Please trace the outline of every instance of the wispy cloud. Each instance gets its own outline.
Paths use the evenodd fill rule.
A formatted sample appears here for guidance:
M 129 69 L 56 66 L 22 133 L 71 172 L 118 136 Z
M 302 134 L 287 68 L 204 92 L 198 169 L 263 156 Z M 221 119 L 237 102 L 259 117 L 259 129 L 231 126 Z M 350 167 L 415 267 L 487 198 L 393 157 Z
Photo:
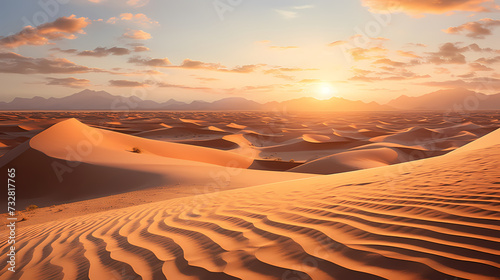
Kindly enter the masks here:
M 451 27 L 442 31 L 450 34 L 460 34 L 465 33 L 466 36 L 477 39 L 483 39 L 487 36 L 492 34 L 492 29 L 497 26 L 500 26 L 500 20 L 494 20 L 489 18 L 485 18 L 478 21 L 472 22 L 468 22 L 459 26 L 455 27 Z
M 91 68 L 76 64 L 64 58 L 37 58 L 27 57 L 11 52 L 0 53 L 0 73 L 34 74 L 59 74 L 64 73 L 69 74 L 95 72 L 107 72 L 97 68 Z
M 115 24 L 121 21 L 126 21 L 136 23 L 145 27 L 158 26 L 160 22 L 153 20 L 144 14 L 142 13 L 133 14 L 131 13 L 123 13 L 117 17 L 113 17 L 109 18 L 106 22 L 111 24 Z
M 456 11 L 485 12 L 498 11 L 498 6 L 496 5 L 494 0 L 443 0 L 439 1 L 433 0 L 421 0 L 417 1 L 411 0 L 393 0 L 389 1 L 385 0 L 362 0 L 363 5 L 370 8 L 371 12 L 381 12 L 383 13 L 399 11 L 415 16 L 419 16 L 425 13 L 432 14 L 439 14 L 450 13 Z
M 302 5 L 298 6 L 294 6 L 290 8 L 285 10 L 283 9 L 276 9 L 275 11 L 283 17 L 283 18 L 288 19 L 292 19 L 297 17 L 298 15 L 298 11 L 301 10 L 313 8 L 316 7 L 313 5 Z
M 74 88 L 78 88 L 90 86 L 90 81 L 87 79 L 80 79 L 72 77 L 64 78 L 55 78 L 49 77 L 45 79 L 47 80 L 46 86 L 47 85 L 53 85 L 69 87 Z

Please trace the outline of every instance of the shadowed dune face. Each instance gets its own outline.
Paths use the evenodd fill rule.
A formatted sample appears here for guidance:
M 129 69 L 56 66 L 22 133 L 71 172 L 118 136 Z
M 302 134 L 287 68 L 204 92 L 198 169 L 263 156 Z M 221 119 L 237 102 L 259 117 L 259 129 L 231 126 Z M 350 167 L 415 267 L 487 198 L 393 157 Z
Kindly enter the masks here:
M 17 274 L 8 273 L 5 267 L 0 270 L 0 279 L 196 279 L 469 279 L 486 280 L 497 279 L 500 274 L 500 213 L 499 209 L 500 201 L 500 130 L 452 153 L 439 157 L 378 168 L 264 185 L 206 195 L 175 199 L 19 228 Z M 6 263 L 6 239 L 1 239 L 0 262 Z

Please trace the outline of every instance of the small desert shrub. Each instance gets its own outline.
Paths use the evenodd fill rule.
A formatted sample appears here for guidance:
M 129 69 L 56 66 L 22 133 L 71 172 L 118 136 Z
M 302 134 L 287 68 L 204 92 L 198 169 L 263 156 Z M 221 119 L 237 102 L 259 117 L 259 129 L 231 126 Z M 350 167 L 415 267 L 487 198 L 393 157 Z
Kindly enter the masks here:
M 37 209 L 39 207 L 36 205 L 30 205 L 26 207 L 26 210 L 29 211 Z
M 141 153 L 142 151 L 137 147 L 133 147 L 132 150 L 133 153 Z

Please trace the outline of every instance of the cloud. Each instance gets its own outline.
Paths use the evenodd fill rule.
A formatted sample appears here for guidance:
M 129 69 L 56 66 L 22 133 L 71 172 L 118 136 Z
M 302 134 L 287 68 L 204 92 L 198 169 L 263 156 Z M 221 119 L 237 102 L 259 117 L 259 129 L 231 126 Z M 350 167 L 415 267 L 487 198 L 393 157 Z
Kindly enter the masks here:
M 386 58 L 381 58 L 383 59 L 379 59 L 373 62 L 373 64 L 384 64 L 389 65 L 395 67 L 404 67 L 408 65 L 406 63 L 394 61 L 390 59 Z
M 348 51 L 351 55 L 355 61 L 363 60 L 367 59 L 376 58 L 380 58 L 380 53 L 384 53 L 387 52 L 387 49 L 379 47 L 365 48 L 357 47 L 355 48 L 349 49 Z
M 421 57 L 417 55 L 413 52 L 409 51 L 405 51 L 399 50 L 397 52 L 400 56 L 414 58 L 421 58 Z
M 274 10 L 279 14 L 283 17 L 283 18 L 288 19 L 296 18 L 298 14 L 298 13 L 294 11 L 280 10 Z
M 500 20 L 494 20 L 489 18 L 485 18 L 478 21 L 473 22 L 469 22 L 456 27 L 451 27 L 442 31 L 446 33 L 453 34 L 460 34 L 465 33 L 466 36 L 477 39 L 484 39 L 488 35 L 492 35 L 492 29 L 497 26 L 500 26 Z
M 428 75 L 417 75 L 413 73 L 413 75 L 409 76 L 401 75 L 397 75 L 386 77 L 374 76 L 376 77 L 360 76 L 356 76 L 349 78 L 349 80 L 354 81 L 370 82 L 383 81 L 394 81 L 409 80 L 414 79 L 429 78 L 432 76 Z
M 393 0 L 389 1 L 385 0 L 362 0 L 362 4 L 367 7 L 373 12 L 379 12 L 383 13 L 399 11 L 412 15 L 420 15 L 425 13 L 432 14 L 439 14 L 450 13 L 456 11 L 481 12 L 489 12 L 498 10 L 494 0 L 438 0 L 440 1 L 432 0 L 422 0 L 418 1 L 412 0 Z
M 52 51 L 56 51 L 64 53 L 73 54 L 77 53 L 79 51 L 76 49 L 66 49 L 54 48 L 49 49 Z
M 8 48 L 13 48 L 25 45 L 43 45 L 48 44 L 52 41 L 64 39 L 75 39 L 77 33 L 84 33 L 83 29 L 90 23 L 87 18 L 83 17 L 78 18 L 74 15 L 58 18 L 54 21 L 43 24 L 36 27 L 28 26 L 24 27 L 20 32 L 0 38 L 0 46 Z
M 469 50 L 469 47 L 465 47 L 459 48 L 455 44 L 451 43 L 446 43 L 441 46 L 438 52 L 431 52 L 429 57 L 427 58 L 429 62 L 437 65 L 444 64 L 466 64 L 466 58 L 462 53 Z
M 125 48 L 118 47 L 106 48 L 102 47 L 98 47 L 93 50 L 87 50 L 77 53 L 77 55 L 82 56 L 103 57 L 110 55 L 117 55 L 117 56 L 130 54 L 130 50 L 129 50 Z
M 169 67 L 173 64 L 167 59 L 169 58 L 162 58 L 156 59 L 142 58 L 138 56 L 134 56 L 136 57 L 131 57 L 128 61 L 129 63 L 133 63 L 137 65 L 145 66 L 158 67 Z
M 479 63 L 475 62 L 471 63 L 468 65 L 471 67 L 472 71 L 493 71 L 495 70 L 491 68 Z
M 329 47 L 332 47 L 346 44 L 349 42 L 342 40 L 338 40 L 336 41 L 335 41 L 331 43 L 328 44 Z
M 148 4 L 149 2 L 149 0 L 127 0 L 126 4 L 129 6 L 136 8 L 142 7 Z M 123 4 L 123 0 L 118 0 L 114 1 L 110 1 L 114 6 Z M 88 0 L 89 2 L 96 3 L 101 3 L 108 2 L 108 0 Z
M 189 59 L 185 59 L 180 65 L 175 67 L 179 68 L 190 69 L 201 69 L 208 70 L 225 72 L 242 73 L 247 73 L 254 72 L 255 70 L 264 65 L 249 65 L 237 66 L 230 69 L 224 66 L 219 63 L 208 63 Z
M 159 25 L 158 21 L 153 20 L 144 14 L 142 13 L 133 14 L 131 13 L 123 13 L 118 17 L 113 17 L 109 18 L 106 22 L 111 24 L 115 24 L 119 22 L 120 21 L 128 21 L 136 23 L 146 27 L 155 26 Z
M 167 58 L 157 59 L 153 59 L 137 57 L 133 57 L 128 60 L 129 63 L 134 63 L 138 65 L 157 67 L 191 69 L 196 69 L 216 71 L 224 72 L 243 73 L 248 73 L 256 71 L 259 67 L 264 66 L 260 64 L 258 65 L 248 65 L 238 66 L 233 68 L 229 68 L 219 63 L 208 63 L 189 59 L 185 59 L 180 65 L 173 65 Z
M 86 79 L 80 79 L 72 77 L 64 78 L 55 78 L 49 77 L 48 76 L 46 85 L 55 85 L 68 87 L 75 88 L 85 87 L 90 86 L 90 81 Z
M 411 47 L 427 47 L 427 45 L 420 43 L 409 43 L 407 44 L 406 45 L 406 46 Z
M 135 46 L 134 48 L 134 52 L 141 52 L 148 51 L 151 50 L 147 47 L 143 46 Z
M 111 86 L 118 87 L 145 87 L 149 86 L 148 84 L 135 81 L 125 80 L 110 80 L 109 83 Z
M 473 43 L 468 46 L 472 51 L 481 52 L 493 52 L 500 53 L 500 51 L 499 50 L 495 50 L 491 48 L 483 48 L 479 47 L 479 45 L 475 43 Z
M 300 6 L 295 6 L 291 7 L 291 10 L 286 10 L 276 9 L 275 11 L 283 17 L 283 18 L 288 19 L 292 19 L 297 17 L 298 15 L 297 9 L 298 10 L 302 10 L 307 9 L 314 8 L 314 5 L 302 5 Z
M 492 64 L 500 62 L 500 56 L 495 56 L 497 57 L 489 58 L 483 58 L 485 57 L 477 59 L 475 62 L 486 64 Z
M 475 75 L 475 72 L 471 72 L 466 74 L 461 75 L 457 75 L 457 77 L 464 78 L 471 78 L 475 77 L 476 73 Z
M 152 38 L 150 34 L 144 31 L 140 30 L 133 30 L 129 29 L 121 36 L 124 38 L 125 38 L 137 40 L 147 40 Z
M 308 84 L 313 83 L 319 83 L 322 81 L 319 79 L 301 79 L 303 80 L 299 81 L 299 83 L 304 83 Z
M 300 48 L 297 46 L 269 46 L 270 49 L 281 50 L 296 49 Z
M 443 67 L 436 67 L 434 72 L 437 74 L 449 74 L 452 72 L 448 69 Z
M 356 74 L 352 77 L 348 80 L 355 81 L 369 82 L 384 81 L 393 81 L 408 80 L 425 78 L 429 78 L 431 75 L 420 75 L 408 70 L 401 67 L 400 62 L 395 62 L 389 59 L 382 59 L 377 61 L 381 64 L 386 64 L 391 66 L 383 66 L 378 69 L 385 70 L 376 72 L 371 70 L 367 70 L 355 68 L 352 71 Z
M 149 0 L 129 0 L 125 3 L 128 5 L 136 8 L 145 6 L 146 5 L 149 3 Z
M 194 78 L 200 80 L 204 82 L 209 82 L 221 80 L 216 78 L 202 77 L 196 77 Z
M 212 88 L 204 87 L 194 87 L 190 86 L 173 84 L 162 82 L 158 83 L 155 83 L 156 86 L 164 88 L 177 88 L 182 89 L 197 90 L 212 91 Z
M 57 74 L 64 73 L 69 74 L 95 72 L 107 72 L 105 70 L 78 65 L 64 58 L 35 58 L 27 57 L 11 52 L 6 52 L 4 53 L 0 53 L 0 73 L 34 74 Z

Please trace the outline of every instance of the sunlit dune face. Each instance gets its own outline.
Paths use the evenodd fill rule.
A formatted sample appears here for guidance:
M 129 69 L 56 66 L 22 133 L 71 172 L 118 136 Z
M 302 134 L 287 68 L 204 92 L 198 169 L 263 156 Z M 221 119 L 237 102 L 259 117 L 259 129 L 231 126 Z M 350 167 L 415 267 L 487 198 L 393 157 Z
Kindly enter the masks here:
M 323 83 L 325 84 L 320 84 L 318 87 L 317 99 L 324 100 L 330 99 L 331 98 L 337 94 L 337 90 L 331 85 L 327 83 Z

